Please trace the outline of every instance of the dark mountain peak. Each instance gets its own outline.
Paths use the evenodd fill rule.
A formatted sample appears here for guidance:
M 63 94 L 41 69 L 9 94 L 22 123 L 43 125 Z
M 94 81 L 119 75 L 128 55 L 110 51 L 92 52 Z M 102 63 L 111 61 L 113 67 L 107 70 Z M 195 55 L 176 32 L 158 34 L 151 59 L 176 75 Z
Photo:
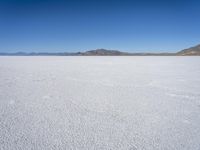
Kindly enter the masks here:
M 117 55 L 115 56 L 122 55 L 127 55 L 130 53 L 123 52 L 117 51 L 119 50 L 113 50 L 101 49 L 97 49 L 95 50 L 90 50 L 83 53 L 83 55 L 94 56 L 94 55 L 101 56 L 107 56 L 105 55 L 110 56 Z
M 198 55 L 199 57 L 200 53 L 200 45 L 198 45 L 187 49 L 185 49 L 177 53 L 179 55 L 184 55 L 182 56 L 187 55 Z

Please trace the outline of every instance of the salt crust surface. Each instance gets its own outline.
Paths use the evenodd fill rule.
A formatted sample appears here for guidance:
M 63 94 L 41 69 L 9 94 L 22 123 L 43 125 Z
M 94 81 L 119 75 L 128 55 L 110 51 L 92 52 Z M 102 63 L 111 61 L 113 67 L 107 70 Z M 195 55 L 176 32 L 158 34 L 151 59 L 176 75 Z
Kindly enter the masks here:
M 200 57 L 102 57 L 18 57 L 6 57 L 0 57 L 0 149 L 4 150 L 73 150 L 118 150 L 200 150 Z

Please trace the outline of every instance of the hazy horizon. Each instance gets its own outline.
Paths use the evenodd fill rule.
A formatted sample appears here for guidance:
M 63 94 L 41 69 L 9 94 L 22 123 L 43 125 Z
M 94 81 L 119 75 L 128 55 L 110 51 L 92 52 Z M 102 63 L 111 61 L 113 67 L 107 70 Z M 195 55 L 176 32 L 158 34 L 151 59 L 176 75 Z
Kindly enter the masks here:
M 79 53 L 79 52 L 83 53 L 89 51 L 97 50 L 102 49 L 110 51 L 108 50 L 114 50 L 122 52 L 133 53 L 176 53 L 181 51 L 178 51 L 155 51 L 151 50 L 147 51 L 128 51 L 116 49 L 112 49 L 100 48 L 96 48 L 96 49 L 80 50 L 81 51 L 73 50 L 67 50 L 63 51 L 65 50 L 55 51 L 57 50 L 53 51 L 43 50 L 31 51 L 27 50 L 15 51 L 11 51 L 5 52 L 7 51 L 3 51 L 1 52 L 0 50 L 0 53 L 4 54 L 8 53 L 7 54 L 24 53 L 28 53 L 26 54 L 35 53 L 47 53 L 51 54 L 52 52 L 52 54 L 57 53 Z

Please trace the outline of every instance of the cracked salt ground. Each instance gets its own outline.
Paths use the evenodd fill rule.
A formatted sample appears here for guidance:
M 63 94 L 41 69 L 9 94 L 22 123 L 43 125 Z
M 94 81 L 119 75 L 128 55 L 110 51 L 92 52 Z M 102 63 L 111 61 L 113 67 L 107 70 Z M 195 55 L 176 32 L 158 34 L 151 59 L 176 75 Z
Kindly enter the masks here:
M 200 94 L 199 96 L 200 86 L 199 74 L 200 66 L 200 61 L 199 57 L 0 57 L 0 149 L 4 150 L 51 149 L 76 149 L 87 150 L 89 149 L 122 150 L 186 150 L 190 149 L 195 150 L 200 150 Z
M 15 103 L 15 101 L 14 100 L 10 100 L 9 103 L 10 105 L 14 105 Z

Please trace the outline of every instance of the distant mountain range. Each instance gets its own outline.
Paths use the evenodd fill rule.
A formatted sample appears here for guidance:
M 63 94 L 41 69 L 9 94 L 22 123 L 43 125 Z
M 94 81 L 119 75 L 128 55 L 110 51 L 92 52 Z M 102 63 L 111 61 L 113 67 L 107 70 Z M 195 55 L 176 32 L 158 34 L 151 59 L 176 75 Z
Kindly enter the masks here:
M 200 45 L 197 45 L 197 46 L 186 49 L 183 50 L 176 53 L 135 53 L 123 52 L 116 50 L 112 50 L 100 49 L 92 50 L 84 52 L 78 52 L 70 53 L 66 52 L 60 53 L 34 53 L 36 52 L 28 53 L 23 52 L 11 53 L 0 53 L 1 56 L 200 56 Z

